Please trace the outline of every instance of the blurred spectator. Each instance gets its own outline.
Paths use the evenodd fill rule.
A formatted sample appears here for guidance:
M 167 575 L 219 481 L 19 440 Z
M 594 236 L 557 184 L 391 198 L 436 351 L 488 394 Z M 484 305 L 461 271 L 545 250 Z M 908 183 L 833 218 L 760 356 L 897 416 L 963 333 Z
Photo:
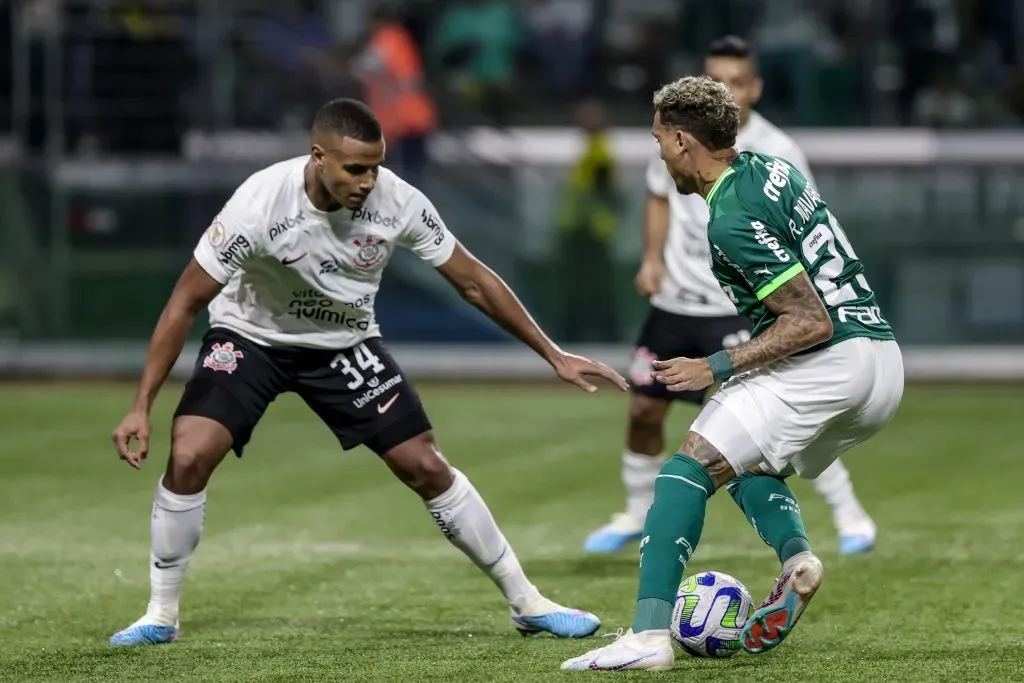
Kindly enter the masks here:
M 188 32 L 182 19 L 181 8 L 172 3 L 135 0 L 114 0 L 105 6 L 106 13 L 95 15 L 95 21 L 104 21 L 105 31 L 92 46 L 92 74 L 80 75 L 79 86 L 86 84 L 92 100 L 92 120 L 86 123 L 80 143 L 110 153 L 177 153 L 180 149 L 180 137 L 185 128 L 182 103 L 187 89 L 195 79 L 195 64 L 191 57 Z
M 563 326 L 561 339 L 568 342 L 605 342 L 618 339 L 618 324 L 614 259 L 612 253 L 620 215 L 621 200 L 616 175 L 616 163 L 611 150 L 602 102 L 587 99 L 577 108 L 577 121 L 585 136 L 584 152 L 571 170 L 564 189 L 556 221 L 559 257 L 557 261 L 564 307 L 560 320 Z
M 831 32 L 819 16 L 820 6 L 812 0 L 773 0 L 763 4 L 761 20 L 754 32 L 754 42 L 758 49 L 761 72 L 765 85 L 766 97 L 761 104 L 770 118 L 793 125 L 809 125 L 819 116 L 821 101 L 819 89 L 822 56 L 835 54 L 836 44 Z
M 503 0 L 454 0 L 441 17 L 433 38 L 432 50 L 445 72 L 446 86 L 458 95 L 463 104 L 476 107 L 500 124 L 507 114 L 517 55 L 523 41 L 520 22 L 508 3 Z
M 918 95 L 932 82 L 932 72 L 938 67 L 958 60 L 955 55 L 959 42 L 959 28 L 954 0 L 900 0 L 891 5 L 891 26 L 901 56 L 902 72 L 902 85 L 898 92 L 898 113 L 901 124 L 908 125 L 913 123 Z
M 585 82 L 588 62 L 592 52 L 592 28 L 594 5 L 588 0 L 537 0 L 526 15 L 526 22 L 530 32 L 530 47 L 538 59 L 547 95 L 564 101 L 578 96 L 590 89 Z
M 428 134 L 435 128 L 437 116 L 433 102 L 425 91 L 421 55 L 410 34 L 390 9 L 382 7 L 376 9 L 370 17 L 368 45 L 354 63 L 354 73 L 363 85 L 364 99 L 375 112 L 381 124 L 388 149 L 388 164 L 414 185 L 419 186 L 427 158 L 426 143 Z
M 918 93 L 914 103 L 914 115 L 916 124 L 937 128 L 964 127 L 974 124 L 978 113 L 976 101 L 964 91 L 956 65 L 948 64 L 940 67 L 932 74 L 930 86 Z
M 345 65 L 324 22 L 316 13 L 316 3 L 312 0 L 274 0 L 273 10 L 267 17 L 252 22 L 250 37 L 257 62 L 255 71 L 260 76 L 246 81 L 249 112 L 259 114 L 263 125 L 292 128 L 306 128 L 312 119 L 313 113 L 324 101 L 338 95 L 340 86 L 348 80 Z

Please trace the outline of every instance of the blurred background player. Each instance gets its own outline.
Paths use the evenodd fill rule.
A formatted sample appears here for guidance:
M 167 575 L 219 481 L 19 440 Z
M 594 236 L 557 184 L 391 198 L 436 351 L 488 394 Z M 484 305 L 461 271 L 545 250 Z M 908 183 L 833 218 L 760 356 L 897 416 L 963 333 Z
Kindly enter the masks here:
M 654 493 L 655 479 L 664 462 L 664 423 L 673 399 L 700 406 L 704 402 L 706 391 L 672 392 L 651 378 L 652 362 L 680 356 L 702 357 L 750 339 L 750 321 L 740 316 L 711 273 L 706 230 L 709 218 L 707 205 L 700 196 L 679 194 L 661 158 L 650 161 L 646 174 L 647 194 L 644 218 L 644 257 L 635 281 L 638 294 L 650 300 L 651 306 L 638 340 L 630 370 L 631 391 L 626 449 L 622 456 L 621 478 L 627 495 L 626 509 L 585 539 L 584 549 L 591 553 L 614 553 L 639 540 Z M 814 184 L 805 156 L 791 138 L 752 109 L 761 97 L 762 85 L 752 47 L 742 38 L 728 35 L 711 43 L 705 59 L 705 73 L 728 87 L 740 109 L 740 129 L 735 143 L 740 151 L 749 150 L 786 158 Z M 830 507 L 839 538 L 839 553 L 851 554 L 869 551 L 875 543 L 876 526 L 855 496 L 849 472 L 838 459 L 812 483 Z

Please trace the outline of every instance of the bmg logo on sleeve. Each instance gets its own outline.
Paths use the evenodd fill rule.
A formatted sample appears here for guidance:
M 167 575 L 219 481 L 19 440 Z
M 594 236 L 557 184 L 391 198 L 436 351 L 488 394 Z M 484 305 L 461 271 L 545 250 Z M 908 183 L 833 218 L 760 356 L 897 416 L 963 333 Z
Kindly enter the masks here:
M 241 263 L 243 259 L 251 248 L 251 244 L 244 235 L 237 235 L 224 249 L 219 252 L 219 262 L 228 268 L 237 268 Z
M 433 243 L 436 245 L 440 245 L 444 240 L 444 230 L 439 220 L 432 214 L 429 214 L 425 209 L 422 212 L 421 217 L 422 221 L 427 228 L 433 233 L 434 237 Z

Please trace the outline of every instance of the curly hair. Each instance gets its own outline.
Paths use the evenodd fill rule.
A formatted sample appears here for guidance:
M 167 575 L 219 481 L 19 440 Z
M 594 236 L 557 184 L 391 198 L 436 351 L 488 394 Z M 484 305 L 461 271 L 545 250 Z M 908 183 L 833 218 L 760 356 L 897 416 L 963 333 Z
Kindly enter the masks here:
M 663 86 L 654 94 L 653 103 L 663 123 L 676 126 L 689 133 L 712 152 L 734 146 L 739 126 L 739 109 L 726 86 L 705 76 L 688 76 Z

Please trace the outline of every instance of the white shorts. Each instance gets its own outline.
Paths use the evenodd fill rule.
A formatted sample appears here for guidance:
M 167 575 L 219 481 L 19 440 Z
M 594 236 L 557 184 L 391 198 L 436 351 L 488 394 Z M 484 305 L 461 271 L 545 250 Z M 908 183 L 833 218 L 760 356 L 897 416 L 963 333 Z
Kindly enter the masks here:
M 895 414 L 903 394 L 904 372 L 901 352 L 896 341 L 852 338 L 815 353 L 788 358 L 728 380 L 701 411 L 691 428 L 717 448 L 739 474 L 757 467 L 780 474 L 795 473 L 803 478 L 813 479 L 826 469 L 840 454 L 876 434 Z

